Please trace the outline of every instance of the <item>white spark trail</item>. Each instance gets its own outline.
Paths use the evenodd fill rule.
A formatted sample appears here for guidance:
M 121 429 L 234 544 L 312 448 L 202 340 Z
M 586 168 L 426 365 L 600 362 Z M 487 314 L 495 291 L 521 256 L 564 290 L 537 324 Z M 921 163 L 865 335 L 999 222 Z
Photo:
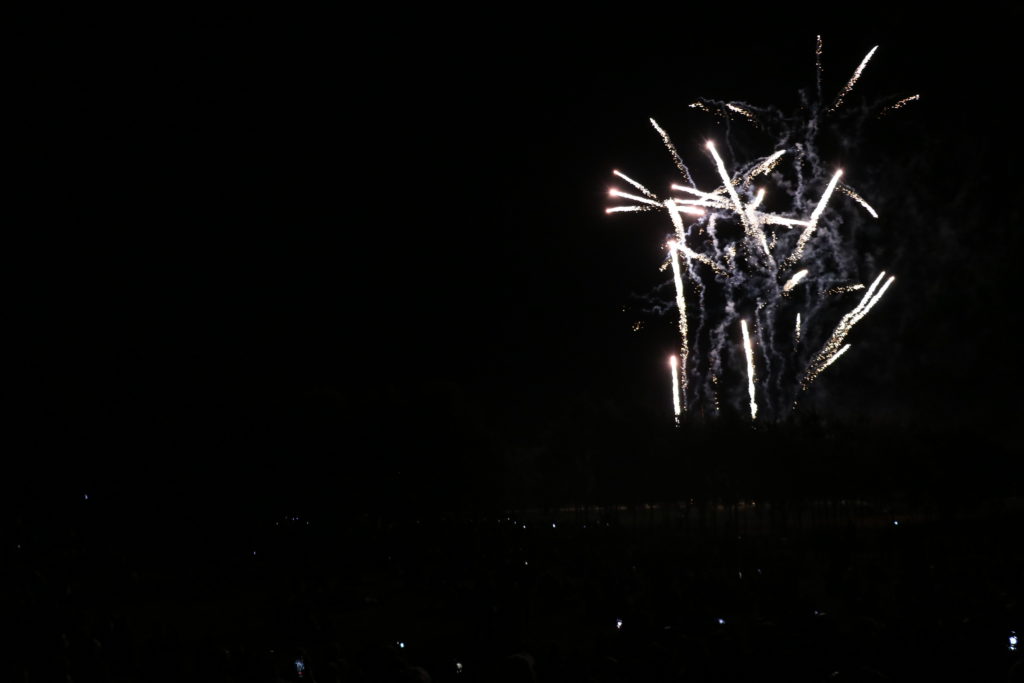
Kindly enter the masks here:
M 770 172 L 775 166 L 786 152 L 786 150 L 779 150 L 771 155 L 764 161 L 751 170 L 746 177 L 746 181 L 748 182 L 756 176 Z
M 801 316 L 800 311 L 796 313 L 795 329 L 794 346 L 799 345 L 801 332 Z
M 902 108 L 911 102 L 920 100 L 920 94 L 915 94 L 915 95 L 904 98 L 886 107 L 879 113 L 878 117 L 880 118 L 891 112 Z
M 688 193 L 707 201 L 717 202 L 723 206 L 727 206 L 724 198 L 717 194 L 704 192 L 693 187 L 674 184 L 672 184 L 671 189 Z
M 658 124 L 653 118 L 649 118 L 652 125 L 662 138 L 663 142 L 672 156 L 677 167 L 687 181 L 692 185 L 694 182 L 688 169 L 668 135 Z
M 853 199 L 863 207 L 874 218 L 879 218 L 878 214 L 871 205 L 866 202 L 858 193 L 848 186 L 840 184 L 838 188 L 841 192 Z
M 832 362 L 837 354 L 842 352 L 839 347 L 852 329 L 877 303 L 894 281 L 896 277 L 892 276 L 879 289 L 879 284 L 885 275 L 884 270 L 871 284 L 856 307 L 842 318 L 830 337 L 809 365 L 803 384 L 804 390 Z
M 670 358 L 670 362 L 672 377 L 673 405 L 676 424 L 678 425 L 681 412 L 680 389 L 680 383 L 678 367 L 678 357 L 673 354 Z
M 629 177 L 617 170 L 613 170 L 613 174 L 629 183 L 639 190 L 650 199 L 654 200 L 658 200 L 658 197 L 640 183 Z
M 686 407 L 687 379 L 687 362 L 689 349 L 688 344 L 688 331 L 684 290 L 678 255 L 678 244 L 674 241 L 670 241 L 668 245 L 671 253 L 674 284 L 676 289 L 676 302 L 679 310 L 680 348 L 680 355 L 681 377 L 679 385 L 682 391 L 681 404 L 684 411 Z
M 757 413 L 757 406 L 755 398 L 754 375 L 754 364 L 752 348 L 746 320 L 741 320 L 741 325 L 747 368 L 748 390 L 750 405 L 751 419 L 755 421 Z
M 816 229 L 817 223 L 825 209 L 830 198 L 843 172 L 842 170 L 838 170 L 833 176 L 817 205 L 811 215 L 809 220 L 809 224 L 801 234 L 793 253 L 786 261 L 787 266 L 801 259 L 806 244 Z
M 859 79 L 861 74 L 875 52 L 878 48 L 877 44 L 869 51 L 855 71 L 848 82 L 839 93 L 828 111 L 832 112 L 836 110 L 841 106 L 843 98 L 851 91 Z
M 644 197 L 623 192 L 612 188 L 609 192 L 610 196 L 625 198 L 645 204 L 656 206 L 660 208 L 661 204 L 660 202 L 651 200 Z
M 766 224 L 770 224 L 783 225 L 788 227 L 799 226 L 808 226 L 811 224 L 807 221 L 787 218 L 773 214 L 759 214 L 759 217 L 762 222 Z
M 846 344 L 838 351 L 827 360 L 820 368 L 817 373 L 819 376 L 826 369 L 843 355 L 851 346 L 851 344 Z
M 724 268 L 705 255 L 694 251 L 687 246 L 685 242 L 685 229 L 679 212 L 683 207 L 676 206 L 672 200 L 666 200 L 665 205 L 668 209 L 675 231 L 677 238 L 674 248 L 683 252 L 684 256 L 698 261 L 707 265 L 717 273 L 723 275 L 728 275 Z
M 709 140 L 705 145 L 714 159 L 719 174 L 733 204 L 736 212 L 740 218 L 747 235 L 755 239 L 770 259 L 770 251 L 764 233 L 758 226 L 756 222 L 752 222 L 745 212 L 744 207 L 732 182 L 726 171 L 724 163 L 719 155 L 713 142 Z
M 609 214 L 619 212 L 641 212 L 654 210 L 653 207 L 647 206 L 621 206 L 606 208 L 605 212 Z
M 794 274 L 785 284 L 782 289 L 784 293 L 791 291 L 796 285 L 806 277 L 809 271 L 807 269 L 803 269 Z

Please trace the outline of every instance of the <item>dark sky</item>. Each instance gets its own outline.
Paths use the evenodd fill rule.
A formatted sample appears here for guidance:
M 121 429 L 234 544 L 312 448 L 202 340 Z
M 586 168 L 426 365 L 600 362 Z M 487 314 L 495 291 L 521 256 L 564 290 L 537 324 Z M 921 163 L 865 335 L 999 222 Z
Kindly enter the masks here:
M 813 85 L 815 33 L 825 37 L 826 92 L 838 90 L 871 45 L 881 45 L 851 101 L 921 93 L 922 100 L 867 134 L 857 160 L 878 160 L 869 184 L 896 195 L 872 198 L 890 224 L 879 248 L 901 280 L 860 334 L 865 351 L 827 384 L 836 417 L 922 431 L 967 430 L 1019 449 L 1018 344 L 1008 326 L 1020 323 L 1017 255 L 1020 251 L 1019 117 L 1007 98 L 1021 63 L 1009 33 L 1022 16 L 999 8 L 941 21 L 910 15 L 782 18 L 777 32 L 758 19 L 625 7 L 600 19 L 508 8 L 457 16 L 450 10 L 389 10 L 302 16 L 55 17 L 33 34 L 18 59 L 17 138 L 29 148 L 14 187 L 30 207 L 10 228 L 11 334 L 18 339 L 16 413 L 33 434 L 16 457 L 35 486 L 75 487 L 109 479 L 141 486 L 209 480 L 225 486 L 277 477 L 316 477 L 324 461 L 353 479 L 389 476 L 388 451 L 419 454 L 468 432 L 498 444 L 536 443 L 565 420 L 662 419 L 667 409 L 662 361 L 670 336 L 631 332 L 630 297 L 657 286 L 660 239 L 649 223 L 602 214 L 613 167 L 656 181 L 672 174 L 671 162 L 646 122 L 651 115 L 668 127 L 684 156 L 716 131 L 713 120 L 685 108 L 697 95 L 795 107 L 797 90 Z

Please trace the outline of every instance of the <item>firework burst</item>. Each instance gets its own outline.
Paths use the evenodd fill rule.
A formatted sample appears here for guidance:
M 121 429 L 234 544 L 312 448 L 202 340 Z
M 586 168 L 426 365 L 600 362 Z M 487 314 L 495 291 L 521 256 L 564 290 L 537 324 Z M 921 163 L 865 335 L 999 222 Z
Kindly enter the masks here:
M 739 102 L 700 101 L 690 106 L 726 119 L 731 114 L 763 131 L 776 134 L 770 153 L 745 164 L 730 164 L 712 139 L 706 142 L 707 163 L 720 185 L 702 190 L 667 133 L 653 118 L 650 122 L 668 150 L 684 183 L 669 185 L 670 196 L 662 196 L 620 171 L 612 172 L 635 191 L 612 188 L 609 196 L 629 202 L 607 208 L 607 213 L 665 211 L 673 228 L 668 246 L 678 316 L 679 354 L 671 358 L 675 421 L 697 404 L 718 412 L 722 378 L 744 376 L 751 420 L 783 418 L 796 404 L 799 394 L 852 347 L 844 341 L 854 327 L 880 300 L 895 279 L 878 273 L 858 304 L 823 335 L 839 295 L 865 287 L 855 283 L 859 273 L 840 228 L 841 222 L 833 197 L 847 197 L 873 220 L 879 213 L 850 185 L 843 181 L 843 170 L 828 166 L 818 155 L 816 144 L 820 120 L 837 114 L 878 48 L 871 49 L 836 96 L 826 105 L 822 95 L 821 36 L 816 43 L 817 99 L 806 108 L 810 116 L 796 132 L 791 120 L 772 109 Z M 789 200 L 789 210 L 766 210 L 767 193 L 774 195 L 770 206 L 779 206 L 778 195 Z M 918 99 L 908 96 L 881 110 L 884 115 Z M 734 344 L 737 321 L 743 345 Z M 753 187 L 756 178 L 762 178 L 766 186 Z

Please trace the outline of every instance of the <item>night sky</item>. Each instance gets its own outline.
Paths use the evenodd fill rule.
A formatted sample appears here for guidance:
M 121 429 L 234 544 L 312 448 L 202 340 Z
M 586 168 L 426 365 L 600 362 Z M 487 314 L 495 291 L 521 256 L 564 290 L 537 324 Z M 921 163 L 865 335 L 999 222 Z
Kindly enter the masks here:
M 995 9 L 942 20 L 908 14 L 831 19 L 774 17 L 779 30 L 729 13 L 692 15 L 681 5 L 668 13 L 624 6 L 599 19 L 493 7 L 465 17 L 438 8 L 320 16 L 64 17 L 33 34 L 14 64 L 19 90 L 10 135 L 28 151 L 15 167 L 14 197 L 28 206 L 7 224 L 8 336 L 14 338 L 14 422 L 30 434 L 8 453 L 8 486 L 15 498 L 103 491 L 156 499 L 264 501 L 327 494 L 356 506 L 419 486 L 464 489 L 508 451 L 551 446 L 612 420 L 628 434 L 671 420 L 665 357 L 672 347 L 671 318 L 638 315 L 635 303 L 669 276 L 658 272 L 665 224 L 635 216 L 604 216 L 612 168 L 661 186 L 675 169 L 646 119 L 652 115 L 667 128 L 692 169 L 703 166 L 702 141 L 723 134 L 712 118 L 685 106 L 701 95 L 795 109 L 798 89 L 813 87 L 815 33 L 824 36 L 825 92 L 836 92 L 872 45 L 881 46 L 848 103 L 921 93 L 921 101 L 860 132 L 849 171 L 882 215 L 877 247 L 878 266 L 898 275 L 897 284 L 851 339 L 855 348 L 820 381 L 826 419 L 884 433 L 956 435 L 968 455 L 1020 456 L 1020 302 L 1020 111 L 1005 98 L 1016 85 L 1020 60 L 1010 26 L 1021 26 L 1020 10 Z

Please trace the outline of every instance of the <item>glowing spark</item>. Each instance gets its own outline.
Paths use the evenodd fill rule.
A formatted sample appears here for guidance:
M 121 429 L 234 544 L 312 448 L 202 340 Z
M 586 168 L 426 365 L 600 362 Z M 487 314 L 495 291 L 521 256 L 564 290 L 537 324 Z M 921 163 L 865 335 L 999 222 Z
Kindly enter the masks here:
M 619 212 L 641 212 L 654 210 L 649 206 L 620 206 L 618 207 L 614 207 L 606 208 L 605 211 L 608 214 Z
M 747 326 L 746 320 L 741 320 L 741 326 L 747 366 L 748 390 L 750 403 L 751 419 L 755 421 L 757 413 L 757 406 L 755 398 L 754 377 L 754 364 L 752 348 Z
M 878 117 L 880 118 L 891 112 L 902 108 L 911 102 L 920 100 L 920 94 L 915 94 L 915 95 L 904 98 L 886 107 L 879 113 Z
M 796 285 L 806 277 L 808 273 L 808 269 L 804 269 L 794 274 L 785 284 L 783 287 L 783 293 L 788 292 L 793 289 Z
M 657 123 L 652 117 L 650 121 L 652 125 L 662 138 L 662 140 L 672 156 L 677 167 L 689 184 L 694 184 L 688 169 L 682 159 L 668 135 Z
M 828 111 L 832 112 L 839 108 L 843 99 L 853 88 L 860 77 L 862 72 L 873 55 L 878 48 L 877 44 L 869 51 L 860 64 L 854 72 L 851 78 L 838 95 L 836 99 Z
M 679 312 L 679 327 L 681 340 L 680 353 L 680 360 L 681 372 L 680 385 L 682 390 L 681 405 L 685 411 L 686 403 L 687 373 L 686 375 L 688 351 L 688 331 L 685 299 L 681 272 L 678 255 L 678 244 L 674 241 L 670 241 L 668 245 L 672 256 L 672 265 L 674 282 L 676 290 L 676 301 Z M 675 216 L 679 216 L 671 211 L 669 213 Z
M 609 192 L 610 196 L 625 198 L 645 204 L 652 205 L 660 208 L 661 204 L 658 202 L 640 196 L 627 193 L 615 189 L 611 189 Z
M 639 190 L 650 199 L 657 200 L 658 198 L 643 185 L 622 173 L 617 170 L 613 170 L 613 174 L 619 177 L 632 185 Z
M 692 108 L 699 109 L 708 113 L 712 113 L 711 109 L 702 102 L 698 102 L 690 103 L 689 107 Z
M 857 202 L 874 218 L 878 219 L 878 214 L 859 194 L 849 187 L 841 184 L 838 188 L 840 191 L 853 199 Z
M 678 368 L 678 358 L 673 354 L 670 358 L 670 363 L 672 375 L 673 405 L 676 424 L 678 424 L 681 411 L 680 392 L 679 390 L 680 384 Z
M 809 220 L 809 224 L 800 235 L 795 249 L 792 255 L 787 259 L 786 263 L 789 264 L 795 262 L 801 258 L 806 244 L 816 229 L 818 220 L 819 220 L 842 174 L 842 170 L 838 170 L 833 176 L 817 205 L 811 215 Z
M 796 316 L 795 329 L 794 346 L 799 345 L 801 332 L 801 316 L 800 312 L 796 312 Z

